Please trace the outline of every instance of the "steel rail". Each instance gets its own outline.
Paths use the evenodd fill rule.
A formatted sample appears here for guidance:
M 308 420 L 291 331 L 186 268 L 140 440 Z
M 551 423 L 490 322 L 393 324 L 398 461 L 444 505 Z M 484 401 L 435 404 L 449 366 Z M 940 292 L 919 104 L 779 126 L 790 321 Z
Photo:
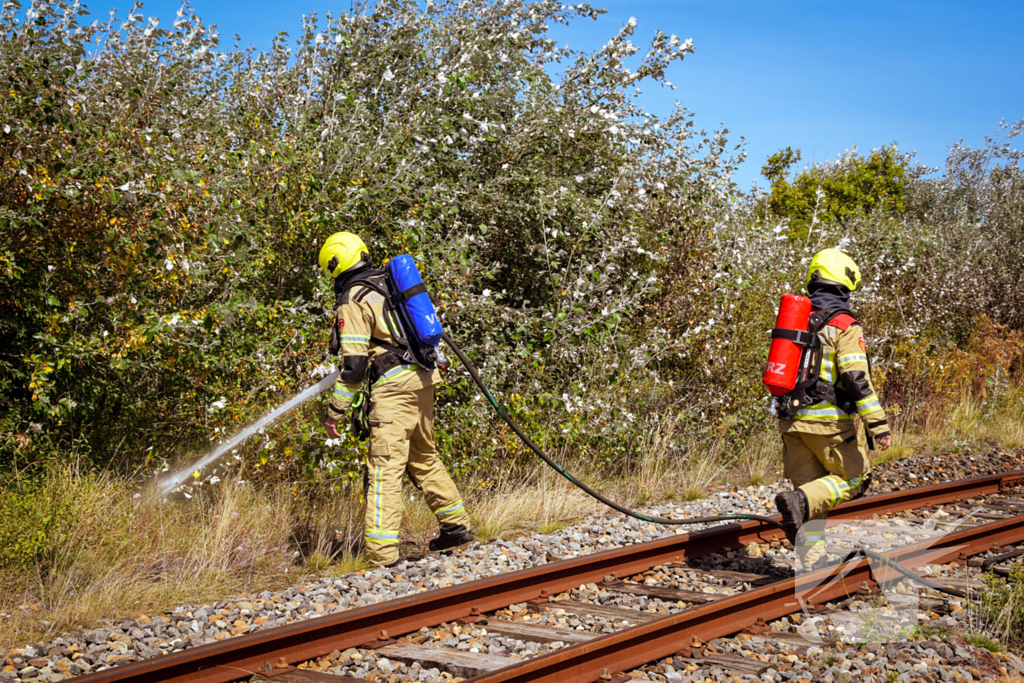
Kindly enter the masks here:
M 851 595 L 865 582 L 876 585 L 902 577 L 884 564 L 872 569 L 867 558 L 862 558 L 852 566 L 833 567 L 791 578 L 693 608 L 578 645 L 527 660 L 522 663 L 469 679 L 467 683 L 503 683 L 509 681 L 528 683 L 588 683 L 599 680 L 603 673 L 625 671 L 677 653 L 697 638 L 704 642 L 738 632 L 762 620 L 776 619 L 802 610 L 802 605 L 797 596 L 803 593 L 807 602 L 819 604 Z M 1024 515 L 983 525 L 949 535 L 936 542 L 931 540 L 900 548 L 885 555 L 908 567 L 959 560 L 1000 546 L 1024 541 Z
M 782 531 L 764 522 L 746 522 L 725 525 L 573 558 L 487 578 L 236 637 L 79 677 L 80 683 L 111 683 L 128 680 L 144 683 L 225 683 L 260 672 L 264 663 L 283 660 L 292 664 L 375 641 L 384 629 L 393 637 L 479 613 L 497 610 L 519 602 L 562 592 L 583 584 L 599 582 L 610 575 L 629 576 L 656 566 L 779 538 Z M 888 514 L 995 493 L 1008 486 L 1024 481 L 1024 470 L 870 496 L 844 504 L 831 513 L 830 522 Z

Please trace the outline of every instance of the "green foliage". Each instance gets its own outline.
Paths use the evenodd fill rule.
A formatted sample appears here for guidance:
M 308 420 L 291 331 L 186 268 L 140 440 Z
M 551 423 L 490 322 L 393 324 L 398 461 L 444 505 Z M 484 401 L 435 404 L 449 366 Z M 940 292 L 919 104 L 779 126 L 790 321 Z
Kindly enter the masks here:
M 816 249 L 840 245 L 860 262 L 867 284 L 854 300 L 884 371 L 899 373 L 918 344 L 969 345 L 980 312 L 1015 330 L 1024 326 L 1021 154 L 1012 145 L 1019 122 L 977 150 L 955 144 L 943 175 L 927 179 L 892 147 L 789 174 L 800 155 L 788 149 L 768 160 L 772 195 L 741 195 L 730 178 L 744 154 L 723 131 L 697 131 L 686 109 L 655 117 L 636 104 L 640 86 L 665 84 L 665 69 L 693 50 L 690 43 L 658 31 L 640 55 L 631 21 L 593 53 L 558 46 L 548 35 L 550 26 L 597 16 L 599 9 L 544 0 L 478 3 L 381 0 L 369 11 L 305 18 L 293 41 L 283 33 L 266 52 L 229 46 L 186 5 L 170 27 L 145 19 L 140 10 L 94 23 L 77 4 L 55 0 L 0 14 L 0 310 L 0 457 L 7 468 L 23 470 L 76 458 L 122 471 L 153 473 L 168 461 L 196 455 L 322 377 L 333 294 L 315 259 L 321 240 L 342 228 L 361 233 L 377 261 L 402 252 L 415 256 L 447 328 L 472 356 L 502 402 L 539 444 L 608 471 L 636 468 L 645 436 L 668 431 L 665 450 L 673 459 L 698 458 L 709 434 L 736 445 L 770 423 L 760 378 L 778 298 L 800 288 L 806 260 Z M 252 439 L 224 462 L 250 479 L 358 487 L 361 447 L 353 440 L 326 445 L 320 407 L 310 404 Z M 438 396 L 438 440 L 455 473 L 492 472 L 530 457 L 458 370 Z M 1021 371 L 995 363 L 1001 378 Z
M 13 7 L 0 12 L 3 143 L 0 171 L 0 341 L 0 393 L 8 446 L 28 459 L 36 433 L 119 467 L 159 465 L 163 459 L 200 450 L 308 385 L 323 361 L 331 286 L 314 262 L 320 240 L 339 229 L 358 230 L 376 258 L 412 252 L 428 276 L 447 326 L 481 359 L 501 398 L 531 396 L 524 418 L 557 446 L 605 425 L 634 424 L 629 398 L 606 389 L 583 423 L 554 409 L 588 382 L 592 370 L 609 389 L 638 371 L 633 324 L 656 285 L 655 271 L 723 203 L 733 162 L 724 135 L 698 136 L 685 110 L 654 118 L 636 106 L 636 87 L 643 81 L 663 82 L 666 67 L 693 50 L 690 44 L 656 31 L 649 51 L 636 62 L 632 22 L 592 55 L 558 47 L 546 34 L 550 25 L 599 13 L 586 5 L 567 7 L 550 0 L 491 4 L 444 2 L 426 7 L 404 0 L 375 3 L 372 11 L 306 18 L 293 44 L 282 35 L 267 53 L 229 47 L 187 7 L 168 28 L 143 18 L 138 5 L 125 17 L 92 23 L 77 5 L 58 0 L 34 5 L 27 24 Z M 354 478 L 355 443 L 326 449 L 316 408 L 309 407 L 238 454 L 266 477 L 292 478 L 323 473 L 336 482 Z M 456 378 L 443 400 L 464 429 L 445 437 L 455 463 L 478 463 L 478 448 L 466 435 L 490 431 L 490 417 L 465 381 Z
M 59 475 L 38 478 L 15 476 L 0 491 L 0 518 L 3 522 L 0 526 L 0 567 L 14 566 L 26 570 L 36 570 L 44 574 L 56 563 L 60 562 L 66 549 L 62 542 L 67 528 L 74 523 L 75 500 L 67 495 L 67 491 L 61 484 L 63 478 Z
M 1006 646 L 998 640 L 982 633 L 964 633 L 962 637 L 964 642 L 990 651 L 996 653 L 1005 652 Z
M 899 153 L 895 144 L 875 150 L 866 156 L 848 152 L 837 164 L 811 166 L 790 178 L 790 170 L 801 158 L 801 153 L 788 147 L 768 157 L 766 164 L 762 168 L 762 175 L 770 182 L 771 194 L 767 202 L 767 207 L 772 217 L 790 220 L 789 237 L 802 240 L 814 224 L 819 222 L 848 223 L 853 217 L 870 216 L 876 213 L 892 215 L 905 210 L 904 196 L 907 182 L 914 170 L 910 166 L 910 157 Z

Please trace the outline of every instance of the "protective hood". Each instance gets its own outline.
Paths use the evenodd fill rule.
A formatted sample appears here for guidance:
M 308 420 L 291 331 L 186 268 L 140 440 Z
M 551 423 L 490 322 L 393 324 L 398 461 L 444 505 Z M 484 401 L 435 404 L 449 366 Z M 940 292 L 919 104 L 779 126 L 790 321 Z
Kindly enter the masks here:
M 367 258 L 363 258 L 361 262 L 341 273 L 338 277 L 334 279 L 334 291 L 337 299 L 345 291 L 354 280 L 361 279 L 364 275 L 372 274 L 366 271 L 375 270 L 375 274 L 383 274 L 381 271 L 372 269 Z
M 809 296 L 814 310 L 841 309 L 850 311 L 850 290 L 845 286 L 836 284 L 811 281 L 807 287 Z

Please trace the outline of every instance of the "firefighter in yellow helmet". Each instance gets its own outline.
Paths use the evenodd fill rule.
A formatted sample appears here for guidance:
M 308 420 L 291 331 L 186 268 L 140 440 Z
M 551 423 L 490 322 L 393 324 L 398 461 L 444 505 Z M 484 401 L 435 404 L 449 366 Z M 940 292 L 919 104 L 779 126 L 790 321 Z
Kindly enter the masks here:
M 850 257 L 837 249 L 826 249 L 813 256 L 807 275 L 807 290 L 812 303 L 812 328 L 818 323 L 817 333 L 823 346 L 818 381 L 795 414 L 786 414 L 783 403 L 776 403 L 780 414 L 779 428 L 783 439 L 784 474 L 796 488 L 777 495 L 775 500 L 788 538 L 795 544 L 803 570 L 825 562 L 825 521 L 829 511 L 841 503 L 863 495 L 870 481 L 869 449 L 858 437 L 855 416 L 864 423 L 868 437 L 882 451 L 891 446 L 890 430 L 887 419 L 872 385 L 863 329 L 850 312 L 849 298 L 861 283 L 860 269 Z
M 328 406 L 325 429 L 331 438 L 340 438 L 336 427 L 366 385 L 369 389 L 369 453 L 366 460 L 367 478 L 364 540 L 368 557 L 376 566 L 393 566 L 399 562 L 399 532 L 403 508 L 401 497 L 403 475 L 407 472 L 440 522 L 440 535 L 429 543 L 431 550 L 443 550 L 476 540 L 459 492 L 438 456 L 433 433 L 434 391 L 441 380 L 439 372 L 404 362 L 391 329 L 395 329 L 393 315 L 386 304 L 385 273 L 370 266 L 368 251 L 362 240 L 352 233 L 342 232 L 329 236 L 319 254 L 319 265 L 334 278 L 336 316 L 332 333 L 332 350 L 342 356 L 341 373 Z M 390 325 L 385 316 L 392 316 Z

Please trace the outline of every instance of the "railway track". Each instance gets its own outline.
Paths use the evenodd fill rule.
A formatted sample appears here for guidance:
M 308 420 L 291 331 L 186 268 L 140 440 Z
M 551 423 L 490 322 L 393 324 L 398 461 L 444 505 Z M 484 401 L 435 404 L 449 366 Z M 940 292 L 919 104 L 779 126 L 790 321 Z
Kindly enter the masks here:
M 872 572 L 866 559 L 845 564 L 843 581 L 835 567 L 796 576 L 787 564 L 779 530 L 765 523 L 744 521 L 561 561 L 245 635 L 81 677 L 81 683 L 110 683 L 129 680 L 157 683 L 222 683 L 254 677 L 292 683 L 393 680 L 397 661 L 421 681 L 468 678 L 477 683 L 508 681 L 626 681 L 628 671 L 673 654 L 688 662 L 694 646 L 745 630 L 764 631 L 766 622 L 802 611 L 799 594 L 816 605 L 849 598 L 852 592 L 895 578 L 884 569 Z M 830 525 L 925 510 L 918 514 L 950 516 L 958 507 L 971 510 L 971 519 L 943 538 L 917 542 L 908 527 L 908 543 L 899 548 L 898 561 L 909 568 L 952 562 L 1024 542 L 1024 470 L 866 497 L 838 507 L 830 517 Z M 704 559 L 745 557 L 744 571 L 705 567 Z

